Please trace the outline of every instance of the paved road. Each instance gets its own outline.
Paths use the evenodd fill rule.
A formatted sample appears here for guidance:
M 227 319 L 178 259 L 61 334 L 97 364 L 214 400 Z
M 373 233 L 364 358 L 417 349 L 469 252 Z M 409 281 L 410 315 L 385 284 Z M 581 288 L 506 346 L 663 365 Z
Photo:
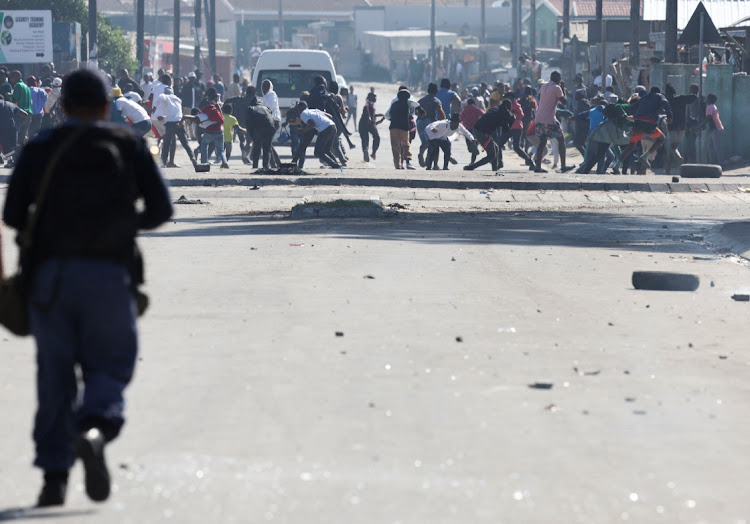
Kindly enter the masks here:
M 740 217 L 746 207 L 745 194 L 589 194 L 587 205 L 576 192 L 508 192 L 511 202 L 492 200 L 501 193 L 432 191 L 440 200 L 392 199 L 410 207 L 382 220 L 289 220 L 282 212 L 299 196 L 262 196 L 265 190 L 180 188 L 190 198 L 201 198 L 209 204 L 177 206 L 175 221 L 142 239 L 153 306 L 142 323 L 142 349 L 137 376 L 128 396 L 130 419 L 122 438 L 108 450 L 116 489 L 106 505 L 90 504 L 82 490 L 80 469 L 75 470 L 66 507 L 57 511 L 21 512 L 12 509 L 33 502 L 40 482 L 31 466 L 30 424 L 34 406 L 32 342 L 1 335 L 0 406 L 7 422 L 0 443 L 5 452 L 0 479 L 0 511 L 33 522 L 284 522 L 289 523 L 644 522 L 747 522 L 750 512 L 743 481 L 750 466 L 746 333 L 747 305 L 730 300 L 732 293 L 750 291 L 747 264 L 706 245 L 704 238 L 717 224 Z M 695 294 L 633 291 L 630 272 L 641 269 L 692 272 L 703 282 Z M 530 389 L 533 383 L 552 383 L 552 389 Z
M 670 522 L 747 524 L 750 514 L 744 483 L 750 464 L 750 424 L 747 417 L 747 304 L 731 300 L 733 293 L 750 293 L 749 262 L 731 253 L 750 248 L 748 226 L 723 225 L 744 220 L 750 195 L 740 191 L 687 192 L 490 190 L 395 186 L 396 174 L 383 165 L 368 169 L 385 181 L 380 185 L 293 185 L 173 187 L 173 195 L 205 203 L 177 206 L 174 221 L 141 238 L 153 306 L 141 323 L 141 360 L 128 397 L 130 418 L 121 439 L 108 449 L 115 487 L 110 502 L 96 506 L 84 497 L 80 467 L 74 471 L 67 506 L 57 510 L 24 510 L 36 497 L 41 478 L 31 467 L 33 449 L 29 438 L 34 404 L 34 351 L 32 341 L 0 334 L 4 365 L 0 369 L 0 408 L 7 428 L 0 433 L 0 520 L 85 523 L 395 523 Z M 290 220 L 287 210 L 302 199 L 376 195 L 400 212 L 378 220 Z M 702 284 L 696 293 L 636 292 L 629 281 L 633 270 L 665 270 L 698 274 Z M 451 170 L 443 180 L 459 180 L 465 175 Z M 14 249 L 5 245 L 6 259 L 14 260 Z M 178 171 L 169 178 L 196 176 Z

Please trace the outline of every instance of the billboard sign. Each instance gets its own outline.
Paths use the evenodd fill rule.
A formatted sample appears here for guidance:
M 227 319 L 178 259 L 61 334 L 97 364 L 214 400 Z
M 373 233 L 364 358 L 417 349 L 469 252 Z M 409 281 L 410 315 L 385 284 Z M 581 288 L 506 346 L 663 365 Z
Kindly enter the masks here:
M 53 62 L 53 55 L 51 10 L 13 10 L 11 11 L 0 11 L 0 63 L 24 64 Z

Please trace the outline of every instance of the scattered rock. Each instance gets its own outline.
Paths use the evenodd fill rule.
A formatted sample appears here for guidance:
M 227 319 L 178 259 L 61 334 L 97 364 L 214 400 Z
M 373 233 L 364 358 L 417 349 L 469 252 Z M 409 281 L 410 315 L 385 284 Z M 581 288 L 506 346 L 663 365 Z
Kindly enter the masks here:
M 461 336 L 458 336 L 455 338 L 456 342 L 460 343 L 464 341 L 463 340 Z
M 367 279 L 375 279 L 375 277 L 371 275 L 366 275 L 362 278 Z
M 336 331 L 335 334 L 336 337 L 343 337 L 344 335 L 344 333 L 340 331 Z
M 393 204 L 389 204 L 386 206 L 392 209 L 397 209 L 402 210 L 406 209 L 409 205 L 410 204 L 403 205 L 399 203 L 391 203 Z
M 452 256 L 451 261 L 456 261 L 455 257 L 453 257 Z
M 556 405 L 554 404 L 550 404 L 546 406 L 545 405 L 545 410 L 553 412 L 559 411 Z
M 726 360 L 728 358 L 727 355 L 719 355 L 719 359 Z
M 261 186 L 255 185 L 254 186 L 247 189 L 252 190 L 259 190 Z
M 194 205 L 197 204 L 209 204 L 209 202 L 205 202 L 200 200 L 191 200 L 187 199 L 184 195 L 181 195 L 178 200 L 175 201 L 174 204 Z
M 672 178 L 672 182 L 675 183 L 679 183 L 680 180 L 679 177 L 675 176 L 673 177 Z
M 634 397 L 626 397 L 625 400 L 627 402 L 631 402 L 631 403 L 636 401 L 636 398 Z
M 548 390 L 553 388 L 553 383 L 549 383 L 536 382 L 528 385 L 529 388 L 534 389 Z

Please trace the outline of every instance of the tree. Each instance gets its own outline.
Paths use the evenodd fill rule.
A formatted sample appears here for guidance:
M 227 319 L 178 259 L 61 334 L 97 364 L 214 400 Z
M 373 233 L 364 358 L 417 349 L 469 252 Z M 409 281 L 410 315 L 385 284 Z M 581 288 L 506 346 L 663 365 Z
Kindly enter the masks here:
M 138 64 L 133 56 L 130 42 L 124 36 L 121 29 L 114 27 L 109 19 L 99 13 L 97 22 L 98 38 L 98 57 L 100 69 L 110 72 L 115 72 L 121 68 L 125 68 L 132 72 L 138 69 Z
M 85 0 L 0 0 L 0 10 L 52 10 L 52 21 L 76 21 L 87 27 L 87 6 Z
M 112 72 L 123 67 L 133 71 L 139 66 L 133 56 L 130 43 L 123 34 L 121 29 L 114 27 L 109 19 L 99 13 L 97 17 L 98 47 L 98 57 L 100 68 Z M 88 33 L 88 12 L 87 3 L 83 0 L 0 0 L 0 10 L 52 10 L 52 20 L 57 21 L 80 22 L 83 34 Z M 81 51 L 86 52 L 85 43 Z

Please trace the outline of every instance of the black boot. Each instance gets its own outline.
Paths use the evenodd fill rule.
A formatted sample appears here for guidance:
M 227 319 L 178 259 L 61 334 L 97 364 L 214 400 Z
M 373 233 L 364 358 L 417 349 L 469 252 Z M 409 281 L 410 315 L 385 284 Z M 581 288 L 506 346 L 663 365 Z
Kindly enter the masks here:
M 105 438 L 101 431 L 97 428 L 92 428 L 81 434 L 77 444 L 77 452 L 80 459 L 82 460 L 85 471 L 85 485 L 87 494 L 91 500 L 99 502 L 108 499 L 110 492 L 110 478 L 104 456 Z
M 48 471 L 44 473 L 44 484 L 37 503 L 37 507 L 46 507 L 64 505 L 68 479 L 68 471 Z

